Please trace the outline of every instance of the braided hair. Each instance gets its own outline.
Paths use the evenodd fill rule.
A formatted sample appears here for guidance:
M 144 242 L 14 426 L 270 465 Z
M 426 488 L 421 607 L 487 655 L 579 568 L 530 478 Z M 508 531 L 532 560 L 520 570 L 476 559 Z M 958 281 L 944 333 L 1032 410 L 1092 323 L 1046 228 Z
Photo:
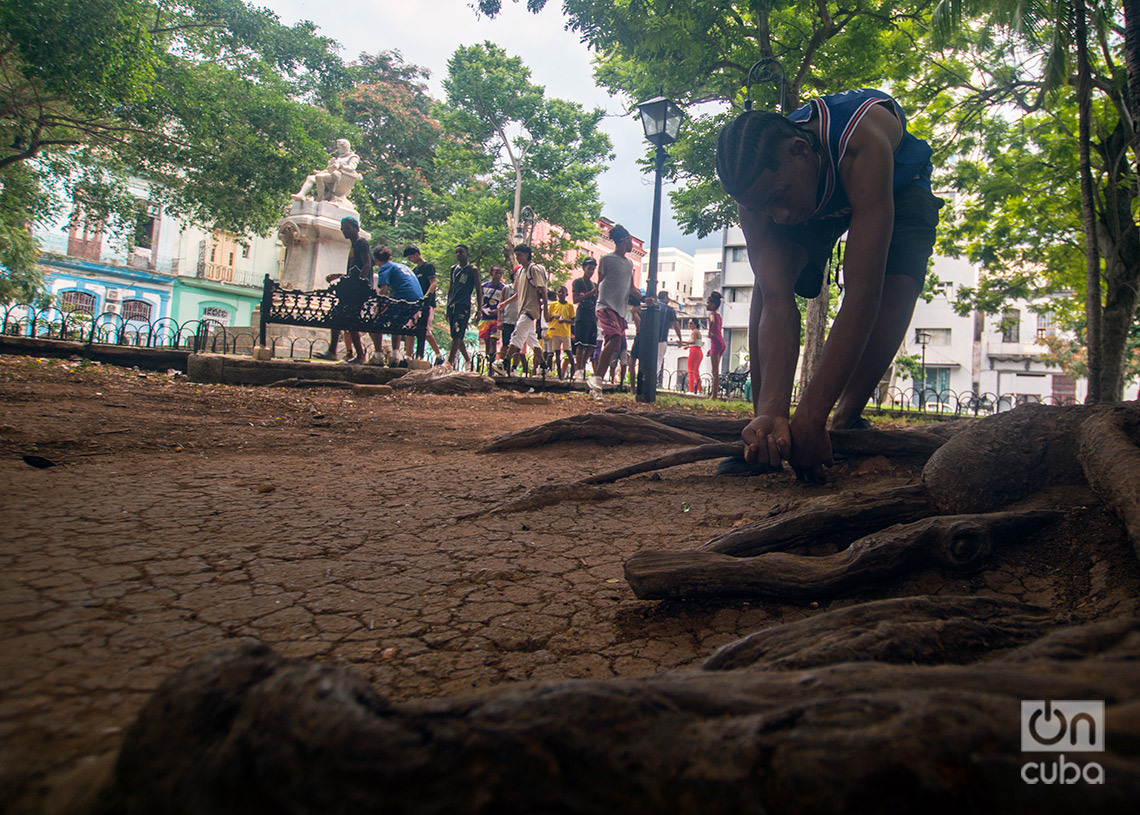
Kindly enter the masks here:
M 743 113 L 722 128 L 718 137 L 716 161 L 717 174 L 725 191 L 731 196 L 742 194 L 751 187 L 762 172 L 779 170 L 782 154 L 780 148 L 789 138 L 805 138 L 817 152 L 820 147 L 814 133 L 776 113 L 750 110 Z

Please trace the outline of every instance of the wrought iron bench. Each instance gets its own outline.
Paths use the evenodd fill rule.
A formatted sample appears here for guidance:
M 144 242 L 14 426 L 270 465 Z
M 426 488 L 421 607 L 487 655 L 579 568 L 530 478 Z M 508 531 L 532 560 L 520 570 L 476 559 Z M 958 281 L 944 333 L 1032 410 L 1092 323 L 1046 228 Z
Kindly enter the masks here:
M 399 300 L 380 295 L 361 281 L 357 293 L 364 296 L 348 298 L 343 296 L 345 290 L 339 284 L 329 288 L 312 291 L 302 291 L 283 288 L 266 274 L 264 281 L 260 315 L 259 342 L 263 348 L 266 344 L 267 324 L 277 324 L 387 334 L 411 335 L 416 338 L 418 355 L 423 356 L 429 311 L 423 298 L 416 301 Z

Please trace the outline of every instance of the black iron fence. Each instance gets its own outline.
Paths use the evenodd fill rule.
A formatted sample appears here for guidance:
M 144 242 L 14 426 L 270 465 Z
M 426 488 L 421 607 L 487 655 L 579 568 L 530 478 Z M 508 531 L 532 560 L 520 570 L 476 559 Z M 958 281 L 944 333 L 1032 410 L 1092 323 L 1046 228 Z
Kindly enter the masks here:
M 68 311 L 53 307 L 41 308 L 25 303 L 0 304 L 0 334 L 48 340 L 65 340 L 88 344 L 97 343 L 124 346 L 193 352 L 250 355 L 258 342 L 257 332 L 251 329 L 233 330 L 211 319 L 192 320 L 181 323 L 168 316 L 152 321 L 126 320 L 117 312 L 105 312 L 98 315 L 80 311 Z M 275 337 L 268 340 L 276 357 L 311 358 L 329 348 L 328 338 L 303 338 Z

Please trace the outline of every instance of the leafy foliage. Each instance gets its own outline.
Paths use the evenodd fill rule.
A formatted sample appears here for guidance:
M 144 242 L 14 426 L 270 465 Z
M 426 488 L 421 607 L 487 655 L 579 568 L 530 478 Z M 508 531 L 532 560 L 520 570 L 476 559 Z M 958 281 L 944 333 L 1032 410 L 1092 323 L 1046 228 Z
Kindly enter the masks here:
M 612 154 L 610 140 L 599 127 L 604 111 L 586 111 L 574 102 L 547 98 L 542 87 L 531 82 L 529 68 L 495 44 L 488 42 L 458 48 L 448 63 L 449 72 L 444 84 L 448 106 L 442 120 L 447 131 L 477 146 L 492 160 L 484 178 L 488 191 L 513 197 L 509 210 L 516 221 L 522 202 L 530 206 L 545 220 L 560 227 L 575 239 L 591 236 L 601 209 L 595 180 Z
M 381 230 L 387 243 L 393 247 L 419 239 L 427 220 L 441 211 L 441 200 L 434 188 L 437 183 L 436 156 L 442 129 L 432 112 L 433 102 L 426 88 L 427 71 L 404 61 L 399 51 L 393 50 L 371 55 L 363 54 L 351 68 L 355 85 L 343 97 L 344 116 L 359 132 L 355 148 L 361 157 L 363 178 L 354 190 L 354 198 L 362 219 L 373 231 Z
M 316 36 L 310 23 L 284 27 L 273 14 L 234 0 L 7 0 L 0 8 L 0 143 L 13 145 L 0 159 L 0 169 L 38 159 L 50 180 L 104 213 L 119 206 L 114 198 L 95 201 L 98 190 L 129 173 L 154 182 L 169 210 L 203 224 L 240 234 L 269 231 L 286 196 L 300 184 L 300 167 L 323 164 L 322 147 L 338 135 L 335 118 L 319 106 L 333 107 L 349 78 L 329 39 Z
M 448 98 L 433 111 L 444 130 L 437 145 L 434 169 L 436 190 L 449 215 L 426 225 L 423 251 L 442 268 L 449 266 L 456 244 L 467 244 L 472 262 L 485 278 L 492 264 L 512 268 L 514 262 L 503 254 L 509 243 L 508 224 L 516 222 L 523 202 L 536 211 L 540 219 L 554 226 L 555 237 L 533 245 L 535 261 L 545 264 L 553 281 L 565 277 L 564 257 L 577 240 L 593 236 L 601 209 L 596 182 L 605 161 L 612 157 L 611 142 L 599 127 L 604 111 L 587 111 L 575 103 L 546 96 L 543 88 L 531 81 L 527 65 L 491 42 L 460 47 L 450 58 L 444 86 Z M 447 282 L 441 275 L 441 289 Z
M 924 57 L 916 39 L 935 0 L 793 0 L 777 3 L 651 0 L 563 0 L 562 9 L 569 24 L 597 54 L 595 75 L 599 85 L 637 101 L 662 94 L 693 110 L 682 129 L 681 140 L 671 147 L 666 173 L 678 186 L 670 193 L 675 213 L 684 230 L 703 237 L 734 221 L 735 209 L 717 181 L 714 170 L 716 133 L 729 117 L 739 112 L 750 67 L 759 59 L 778 59 L 786 72 L 786 108 L 797 106 L 802 97 L 869 85 L 877 86 L 906 79 Z M 758 108 L 776 109 L 781 98 L 777 84 L 756 82 L 750 95 Z M 492 17 L 502 9 L 499 0 L 483 1 L 476 5 L 481 12 Z M 540 11 L 547 3 L 527 2 L 530 11 Z M 719 103 L 713 112 L 703 103 Z

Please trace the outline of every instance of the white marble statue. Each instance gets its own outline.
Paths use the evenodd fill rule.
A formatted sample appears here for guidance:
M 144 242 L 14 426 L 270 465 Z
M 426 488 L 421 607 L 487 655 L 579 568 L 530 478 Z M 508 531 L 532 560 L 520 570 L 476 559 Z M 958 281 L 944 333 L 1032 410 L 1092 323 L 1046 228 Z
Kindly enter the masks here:
M 349 140 L 339 138 L 336 142 L 336 152 L 330 159 L 325 169 L 309 175 L 298 193 L 292 195 L 293 200 L 304 201 L 311 190 L 314 194 L 314 199 L 319 202 L 327 202 L 343 205 L 348 204 L 347 197 L 355 183 L 363 176 L 355 170 L 359 162 L 359 156 L 351 150 Z

